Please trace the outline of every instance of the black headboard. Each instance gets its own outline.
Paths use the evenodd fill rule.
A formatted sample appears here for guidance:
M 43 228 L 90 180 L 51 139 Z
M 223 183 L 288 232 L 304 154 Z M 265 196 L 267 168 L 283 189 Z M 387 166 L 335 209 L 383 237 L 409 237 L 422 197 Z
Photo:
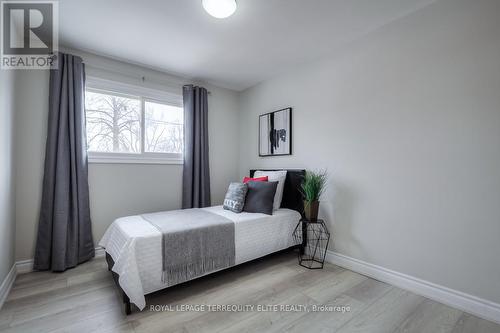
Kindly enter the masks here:
M 301 193 L 299 189 L 305 175 L 305 170 L 295 169 L 253 169 L 249 171 L 252 178 L 256 170 L 265 171 L 275 171 L 286 170 L 287 172 L 285 181 L 282 201 L 281 208 L 287 208 L 295 210 L 302 214 L 304 213 L 303 198 Z

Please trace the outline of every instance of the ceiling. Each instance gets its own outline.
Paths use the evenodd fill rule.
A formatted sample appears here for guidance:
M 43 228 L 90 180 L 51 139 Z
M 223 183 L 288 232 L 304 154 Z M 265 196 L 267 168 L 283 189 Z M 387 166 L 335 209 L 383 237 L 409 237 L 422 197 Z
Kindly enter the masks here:
M 429 4 L 432 0 L 238 0 L 238 8 L 234 16 L 221 20 L 211 17 L 203 9 L 200 0 L 60 0 L 60 44 L 67 47 L 79 49 L 146 66 L 155 69 L 239 91 L 243 90 L 271 77 L 300 65 L 329 55 L 344 44 Z

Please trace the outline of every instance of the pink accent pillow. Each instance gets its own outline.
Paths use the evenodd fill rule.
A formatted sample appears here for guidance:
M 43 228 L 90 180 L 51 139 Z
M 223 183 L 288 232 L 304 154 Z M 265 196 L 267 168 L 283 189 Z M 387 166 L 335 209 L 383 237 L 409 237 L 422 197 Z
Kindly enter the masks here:
M 243 182 L 244 183 L 246 183 L 250 181 L 254 181 L 267 182 L 268 180 L 268 176 L 265 176 L 261 177 L 254 178 L 248 177 L 244 177 Z

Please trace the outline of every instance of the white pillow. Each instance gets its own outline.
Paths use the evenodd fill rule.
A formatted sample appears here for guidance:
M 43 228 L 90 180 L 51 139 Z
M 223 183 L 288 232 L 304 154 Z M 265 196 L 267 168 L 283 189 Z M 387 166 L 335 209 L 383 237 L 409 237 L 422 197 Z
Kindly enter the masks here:
M 287 172 L 286 170 L 280 171 L 260 171 L 260 170 L 255 172 L 253 177 L 257 178 L 258 177 L 262 177 L 267 176 L 269 182 L 278 182 L 273 204 L 273 210 L 278 210 L 280 207 L 283 195 L 284 185 Z

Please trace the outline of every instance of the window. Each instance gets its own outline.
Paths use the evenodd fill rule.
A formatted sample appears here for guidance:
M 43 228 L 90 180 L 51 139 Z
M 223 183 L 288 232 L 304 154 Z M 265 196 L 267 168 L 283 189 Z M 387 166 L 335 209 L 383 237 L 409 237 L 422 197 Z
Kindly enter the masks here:
M 87 142 L 89 152 L 126 153 L 141 153 L 141 102 L 139 98 L 128 97 L 115 94 L 92 91 L 88 90 L 85 95 L 87 126 Z
M 162 153 L 170 153 L 183 154 L 183 109 L 173 106 L 149 101 L 145 101 L 145 152 Z
M 148 97 L 143 95 L 122 93 L 125 89 L 104 90 L 87 85 L 85 98 L 87 137 L 87 143 L 89 155 L 89 162 L 106 163 L 182 163 L 183 143 L 183 108 L 179 105 L 179 101 L 169 102 L 167 97 L 163 100 Z

